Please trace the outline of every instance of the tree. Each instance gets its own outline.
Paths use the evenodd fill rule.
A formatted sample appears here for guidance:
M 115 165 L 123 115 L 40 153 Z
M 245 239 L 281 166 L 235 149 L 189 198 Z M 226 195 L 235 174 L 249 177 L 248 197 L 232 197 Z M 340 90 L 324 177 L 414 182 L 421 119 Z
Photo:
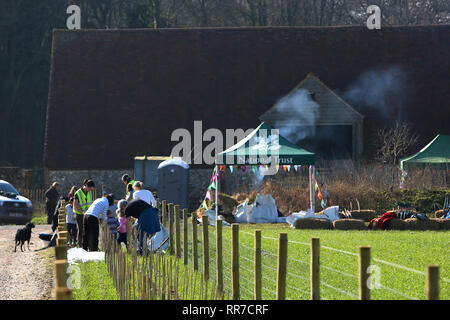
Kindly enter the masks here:
M 50 57 L 51 37 L 52 28 L 65 26 L 65 15 L 67 6 L 62 2 L 55 4 L 49 0 L 44 0 L 30 3 L 22 0 L 0 0 L 0 147 L 0 163 L 11 165 L 32 165 L 41 162 L 42 145 L 45 122 L 46 96 L 47 94 Z
M 377 134 L 377 138 L 379 146 L 378 153 L 378 158 L 382 163 L 390 165 L 393 167 L 392 180 L 393 186 L 395 182 L 396 168 L 398 162 L 401 157 L 407 154 L 410 150 L 418 141 L 418 135 L 412 132 L 411 127 L 405 123 L 401 124 L 397 122 L 393 127 L 380 129 Z

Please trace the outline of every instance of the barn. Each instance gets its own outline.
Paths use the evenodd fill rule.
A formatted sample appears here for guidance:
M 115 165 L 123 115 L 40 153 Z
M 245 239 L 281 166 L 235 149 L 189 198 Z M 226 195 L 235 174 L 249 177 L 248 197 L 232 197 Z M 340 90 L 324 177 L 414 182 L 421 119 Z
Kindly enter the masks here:
M 314 126 L 313 135 L 292 138 L 301 146 L 329 157 L 356 159 L 370 151 L 370 135 L 373 130 L 397 119 L 410 122 L 423 140 L 427 141 L 439 133 L 448 133 L 450 113 L 449 71 L 450 25 L 384 27 L 380 30 L 369 30 L 363 26 L 329 27 L 290 27 L 177 29 L 89 30 L 54 30 L 52 51 L 44 152 L 44 163 L 47 180 L 57 179 L 66 184 L 79 184 L 83 177 L 89 176 L 114 190 L 121 188 L 120 174 L 132 171 L 134 156 L 139 155 L 168 156 L 176 142 L 171 141 L 171 133 L 179 127 L 193 132 L 194 121 L 201 120 L 204 129 L 215 128 L 220 130 L 256 128 L 262 119 L 281 130 L 301 132 L 307 126 Z M 404 71 L 407 88 L 392 100 L 385 99 L 386 107 L 383 111 L 365 106 L 362 100 L 348 100 L 346 93 L 364 72 L 394 66 Z M 279 112 L 280 101 L 302 88 L 320 108 L 313 124 L 306 123 L 295 113 Z M 405 104 L 402 108 L 396 108 L 399 103 Z

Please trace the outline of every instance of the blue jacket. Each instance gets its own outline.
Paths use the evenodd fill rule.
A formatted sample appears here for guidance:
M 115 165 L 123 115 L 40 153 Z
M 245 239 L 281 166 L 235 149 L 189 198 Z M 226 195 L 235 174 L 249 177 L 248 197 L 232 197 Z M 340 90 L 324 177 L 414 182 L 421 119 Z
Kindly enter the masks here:
M 138 230 L 147 233 L 147 235 L 150 235 L 160 231 L 160 223 L 158 215 L 158 209 L 152 207 L 145 210 L 141 213 L 137 222 L 137 226 Z

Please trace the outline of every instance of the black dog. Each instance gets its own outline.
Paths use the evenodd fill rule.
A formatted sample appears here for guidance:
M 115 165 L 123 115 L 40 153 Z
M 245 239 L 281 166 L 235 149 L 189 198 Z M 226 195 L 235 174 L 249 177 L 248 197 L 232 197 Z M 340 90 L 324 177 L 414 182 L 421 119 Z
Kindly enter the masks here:
M 23 252 L 23 246 L 27 241 L 28 250 L 30 250 L 29 246 L 31 237 L 32 230 L 35 226 L 32 222 L 28 222 L 25 226 L 24 228 L 17 230 L 15 238 L 15 248 L 14 252 L 16 252 L 17 246 L 20 244 L 21 251 Z

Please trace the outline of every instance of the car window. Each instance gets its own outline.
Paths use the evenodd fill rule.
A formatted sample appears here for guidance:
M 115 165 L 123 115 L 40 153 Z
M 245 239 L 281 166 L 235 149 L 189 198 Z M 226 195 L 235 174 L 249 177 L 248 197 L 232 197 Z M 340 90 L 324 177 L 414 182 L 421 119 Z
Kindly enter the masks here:
M 11 184 L 5 183 L 0 183 L 0 191 L 2 191 L 6 193 L 10 193 L 19 194 L 19 193 Z

